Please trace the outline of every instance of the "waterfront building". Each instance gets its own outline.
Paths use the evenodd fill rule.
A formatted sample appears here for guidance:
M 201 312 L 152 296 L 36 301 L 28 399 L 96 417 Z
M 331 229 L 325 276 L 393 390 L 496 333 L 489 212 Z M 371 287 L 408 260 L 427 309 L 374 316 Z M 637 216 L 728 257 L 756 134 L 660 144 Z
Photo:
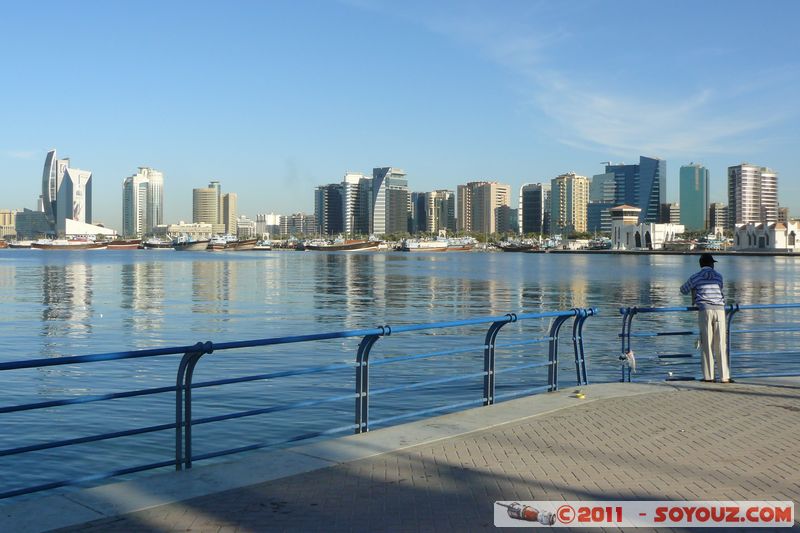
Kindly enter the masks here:
M 728 167 L 728 220 L 727 227 L 731 229 L 743 225 L 752 223 L 757 224 L 762 223 L 771 224 L 777 222 L 778 214 L 778 192 L 777 173 L 769 168 L 745 163 L 739 165 Z
M 518 206 L 518 224 L 520 233 L 524 235 L 527 234 L 548 235 L 550 231 L 551 188 L 550 184 L 535 183 L 530 184 L 524 184 L 520 189 Z
M 237 235 L 238 233 L 237 225 L 238 215 L 238 195 L 235 193 L 227 193 L 222 196 L 222 219 L 220 222 L 225 225 L 225 233 L 231 235 Z
M 66 235 L 66 220 L 71 219 L 82 223 L 91 224 L 92 218 L 92 173 L 89 171 L 72 168 L 69 158 L 58 159 L 56 150 L 51 150 L 46 157 L 43 173 L 42 184 L 41 206 L 53 233 Z
M 664 223 L 668 223 L 679 224 L 680 222 L 681 211 L 679 203 L 666 203 L 661 205 L 660 220 Z
M 436 190 L 426 194 L 426 205 L 427 209 L 426 224 L 426 232 L 437 234 L 442 231 L 455 232 L 456 228 L 455 205 L 455 192 L 451 190 Z
M 421 192 L 411 192 L 411 208 L 409 222 L 409 232 L 413 235 L 427 231 L 428 207 L 428 198 L 427 193 Z
M 734 235 L 734 248 L 738 250 L 755 250 L 777 252 L 800 252 L 800 243 L 798 239 L 800 232 L 800 224 L 793 222 L 784 223 L 778 222 L 770 224 L 760 223 L 750 223 L 737 226 Z
M 679 188 L 680 222 L 690 231 L 704 230 L 709 228 L 708 212 L 709 208 L 709 170 L 701 164 L 692 163 L 680 167 Z
M 788 224 L 790 221 L 789 207 L 778 207 L 778 223 Z
M 622 205 L 610 209 L 612 220 L 612 248 L 619 250 L 653 250 L 662 249 L 666 243 L 676 240 L 677 236 L 684 233 L 684 225 L 668 223 L 641 223 L 641 209 L 637 207 L 628 205 Z
M 35 211 L 25 208 L 22 212 L 17 212 L 15 218 L 15 231 L 17 240 L 33 240 L 54 235 L 54 230 L 47 218 L 46 213 L 42 211 Z
M 122 234 L 127 237 L 141 237 L 146 234 L 152 233 L 152 228 L 163 223 L 163 206 L 164 202 L 163 187 L 163 173 L 148 167 L 139 167 L 137 173 L 123 180 Z
M 377 235 L 384 235 L 407 232 L 410 213 L 410 198 L 406 174 L 403 170 L 392 167 L 373 168 L 372 189 L 372 212 L 371 221 L 372 225 L 370 233 Z
M 511 189 L 509 185 L 496 182 L 479 181 L 467 183 L 458 187 L 459 196 L 457 200 L 459 222 L 457 228 L 461 231 L 477 233 L 486 235 L 508 230 L 510 225 L 507 220 L 509 216 Z
M 16 237 L 16 215 L 19 210 L 11 209 L 0 209 L 0 239 L 12 239 Z
M 661 204 L 665 203 L 666 187 L 666 161 L 659 158 L 640 156 L 639 164 L 629 165 L 608 163 L 605 168 L 606 174 L 613 173 L 615 177 L 615 196 L 614 201 L 617 205 L 624 204 L 641 208 L 640 222 L 659 222 Z
M 589 203 L 587 207 L 587 232 L 610 234 L 611 230 L 611 222 L 610 209 L 616 205 L 615 201 L 616 187 L 616 177 L 614 173 L 610 172 L 606 173 L 594 175 L 590 181 L 589 194 Z
M 589 196 L 589 179 L 571 172 L 559 176 L 551 180 L 551 232 L 558 233 L 587 232 L 587 208 Z
M 317 225 L 317 220 L 315 215 L 311 214 L 296 213 L 291 215 L 280 215 L 280 233 L 281 237 L 302 236 L 310 236 L 319 234 L 319 229 Z
M 180 221 L 176 224 L 163 224 L 155 226 L 152 230 L 152 235 L 168 239 L 174 239 L 178 237 L 185 237 L 191 240 L 199 241 L 200 240 L 209 240 L 214 234 L 213 229 L 213 225 L 209 223 L 188 223 Z
M 343 213 L 342 218 L 345 234 L 354 235 L 358 234 L 365 235 L 370 232 L 370 219 L 372 200 L 372 178 L 363 174 L 347 171 L 341 183 L 342 191 Z
M 268 214 L 256 214 L 256 232 L 259 237 L 267 238 L 271 238 L 280 234 L 280 216 L 273 213 Z
M 319 232 L 324 235 L 336 235 L 342 233 L 345 229 L 343 218 L 344 210 L 344 189 L 342 185 L 334 183 L 326 185 L 318 186 L 315 190 L 315 194 L 314 201 L 315 209 L 314 213 L 319 227 Z
M 225 233 L 225 226 L 222 222 L 221 211 L 221 200 L 219 182 L 211 182 L 210 186 L 206 188 L 197 188 L 193 189 L 193 210 L 192 223 L 205 223 L 212 224 L 214 234 L 220 234 Z
M 237 230 L 236 235 L 240 240 L 247 239 L 257 238 L 256 225 L 255 221 L 244 215 L 240 215 L 236 222 L 236 226 Z
M 708 222 L 709 220 L 709 228 L 712 232 L 717 233 L 716 228 L 727 228 L 728 220 L 728 209 L 725 203 L 712 203 L 709 207 Z

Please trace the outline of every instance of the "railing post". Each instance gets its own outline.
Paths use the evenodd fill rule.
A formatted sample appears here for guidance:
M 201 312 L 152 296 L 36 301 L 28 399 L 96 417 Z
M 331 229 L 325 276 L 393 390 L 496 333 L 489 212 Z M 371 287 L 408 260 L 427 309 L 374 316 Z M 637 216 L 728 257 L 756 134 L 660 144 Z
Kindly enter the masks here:
M 731 331 L 732 321 L 735 315 L 739 310 L 739 303 L 735 304 L 731 304 L 729 307 L 726 318 L 726 352 L 727 360 L 730 367 L 731 361 L 730 357 L 731 347 Z
M 584 324 L 588 317 L 597 314 L 596 308 L 583 308 L 578 310 L 579 312 L 574 321 L 573 326 L 573 343 L 574 347 L 577 381 L 577 385 L 587 385 L 588 382 L 582 332 Z
M 623 322 L 621 336 L 621 353 L 619 357 L 621 364 L 621 370 L 622 374 L 620 382 L 626 382 L 626 368 L 627 370 L 627 381 L 631 382 L 631 368 L 628 362 L 628 358 L 626 354 L 630 351 L 631 342 L 630 338 L 632 325 L 632 321 L 637 311 L 637 307 L 629 307 L 625 308 L 621 308 L 620 311 L 623 316 Z
M 388 326 L 382 326 L 383 333 L 379 334 L 368 335 L 363 338 L 359 344 L 356 359 L 356 375 L 355 422 L 356 426 L 355 431 L 356 434 L 369 431 L 369 355 L 372 347 L 382 335 L 391 335 L 391 328 Z
M 561 327 L 571 316 L 559 316 L 555 318 L 549 332 L 548 369 L 548 392 L 558 391 L 558 335 Z M 574 316 L 577 316 L 579 310 L 573 308 Z
M 513 313 L 506 314 L 507 320 L 493 322 L 488 331 L 485 337 L 484 362 L 484 376 L 483 405 L 485 406 L 494 404 L 495 380 L 495 342 L 500 329 L 508 323 L 517 321 L 517 315 Z
M 194 369 L 198 361 L 204 354 L 213 352 L 213 346 L 211 342 L 199 342 L 193 346 L 194 350 L 185 353 L 180 362 L 176 382 L 176 410 L 175 465 L 177 471 L 186 468 L 191 468 L 191 382 Z

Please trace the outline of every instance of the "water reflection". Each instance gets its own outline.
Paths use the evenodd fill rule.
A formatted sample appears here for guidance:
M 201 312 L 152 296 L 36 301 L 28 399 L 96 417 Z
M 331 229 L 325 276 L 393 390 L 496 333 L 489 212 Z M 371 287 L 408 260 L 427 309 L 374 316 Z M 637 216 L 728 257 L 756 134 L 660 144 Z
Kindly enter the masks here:
M 42 336 L 47 337 L 67 336 L 72 337 L 88 337 L 92 332 L 92 326 L 93 268 L 91 264 L 81 263 L 70 263 L 59 265 L 46 265 L 42 267 L 41 276 L 42 306 Z
M 235 305 L 237 298 L 237 276 L 236 263 L 222 260 L 216 261 L 195 260 L 192 264 L 192 313 L 228 315 L 232 304 Z
M 140 263 L 126 263 L 121 266 L 120 280 L 121 308 L 131 311 L 123 316 L 122 325 L 126 329 L 138 332 L 160 329 L 164 327 L 165 312 L 164 308 L 165 280 L 164 265 L 159 262 L 144 262 Z

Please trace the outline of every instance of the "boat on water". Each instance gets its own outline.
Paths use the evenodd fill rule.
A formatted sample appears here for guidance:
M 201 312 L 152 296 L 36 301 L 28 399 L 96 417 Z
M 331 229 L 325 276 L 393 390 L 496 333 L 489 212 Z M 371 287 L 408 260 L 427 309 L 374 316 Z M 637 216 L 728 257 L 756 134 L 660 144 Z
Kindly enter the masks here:
M 29 249 L 34 241 L 28 240 L 24 240 L 20 241 L 12 241 L 7 243 L 9 248 L 24 248 Z
M 253 250 L 267 251 L 271 251 L 272 249 L 272 245 L 271 241 L 258 241 L 254 247 Z
M 207 250 L 211 251 L 215 251 L 230 250 L 234 248 L 238 242 L 236 237 L 232 235 L 218 235 L 211 238 L 207 246 Z
M 108 251 L 109 250 L 116 250 L 137 249 L 141 246 L 141 239 L 133 239 L 127 240 L 117 239 L 119 240 L 106 241 Z
M 173 248 L 178 251 L 203 251 L 207 250 L 210 241 L 207 239 L 203 240 L 193 240 L 173 241 Z
M 377 250 L 381 241 L 370 239 L 352 239 L 348 240 L 342 239 L 337 239 L 332 241 L 322 241 L 318 240 L 308 241 L 304 244 L 304 249 L 314 251 L 368 251 Z
M 538 248 L 535 243 L 530 242 L 522 241 L 506 241 L 498 244 L 498 248 L 499 248 L 504 252 L 523 252 L 532 251 Z
M 592 250 L 607 250 L 612 248 L 612 242 L 610 238 L 604 237 L 597 237 L 590 240 L 588 244 L 587 249 Z
M 398 250 L 408 252 L 443 252 L 448 250 L 449 244 L 447 239 L 437 239 L 433 240 L 417 239 L 406 239 L 402 240 L 398 249 Z
M 85 240 L 67 239 L 41 239 L 30 244 L 31 249 L 48 250 L 98 250 L 107 248 L 107 244 L 104 242 L 97 242 Z
M 144 249 L 165 250 L 172 250 L 173 248 L 172 241 L 155 237 L 151 237 L 144 241 L 140 246 L 140 247 Z
M 9 246 L 9 244 L 4 240 L 0 240 L 0 249 L 8 248 Z
M 447 240 L 448 244 L 447 251 L 470 251 L 474 248 L 478 241 L 472 237 L 455 237 L 453 238 L 448 238 Z
M 250 251 L 254 250 L 257 243 L 258 243 L 258 239 L 245 239 L 241 240 L 237 240 L 229 242 L 227 248 L 233 251 Z

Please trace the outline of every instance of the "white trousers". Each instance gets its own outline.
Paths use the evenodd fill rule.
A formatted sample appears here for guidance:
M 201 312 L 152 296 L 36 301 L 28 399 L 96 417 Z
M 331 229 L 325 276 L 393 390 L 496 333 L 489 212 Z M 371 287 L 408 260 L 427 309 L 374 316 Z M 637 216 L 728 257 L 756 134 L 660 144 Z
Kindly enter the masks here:
M 715 360 L 720 372 L 720 381 L 728 381 L 730 377 L 730 371 L 727 353 L 726 326 L 726 318 L 724 309 L 704 309 L 699 311 L 699 325 L 702 356 L 702 365 L 704 380 L 713 380 L 715 376 Z

